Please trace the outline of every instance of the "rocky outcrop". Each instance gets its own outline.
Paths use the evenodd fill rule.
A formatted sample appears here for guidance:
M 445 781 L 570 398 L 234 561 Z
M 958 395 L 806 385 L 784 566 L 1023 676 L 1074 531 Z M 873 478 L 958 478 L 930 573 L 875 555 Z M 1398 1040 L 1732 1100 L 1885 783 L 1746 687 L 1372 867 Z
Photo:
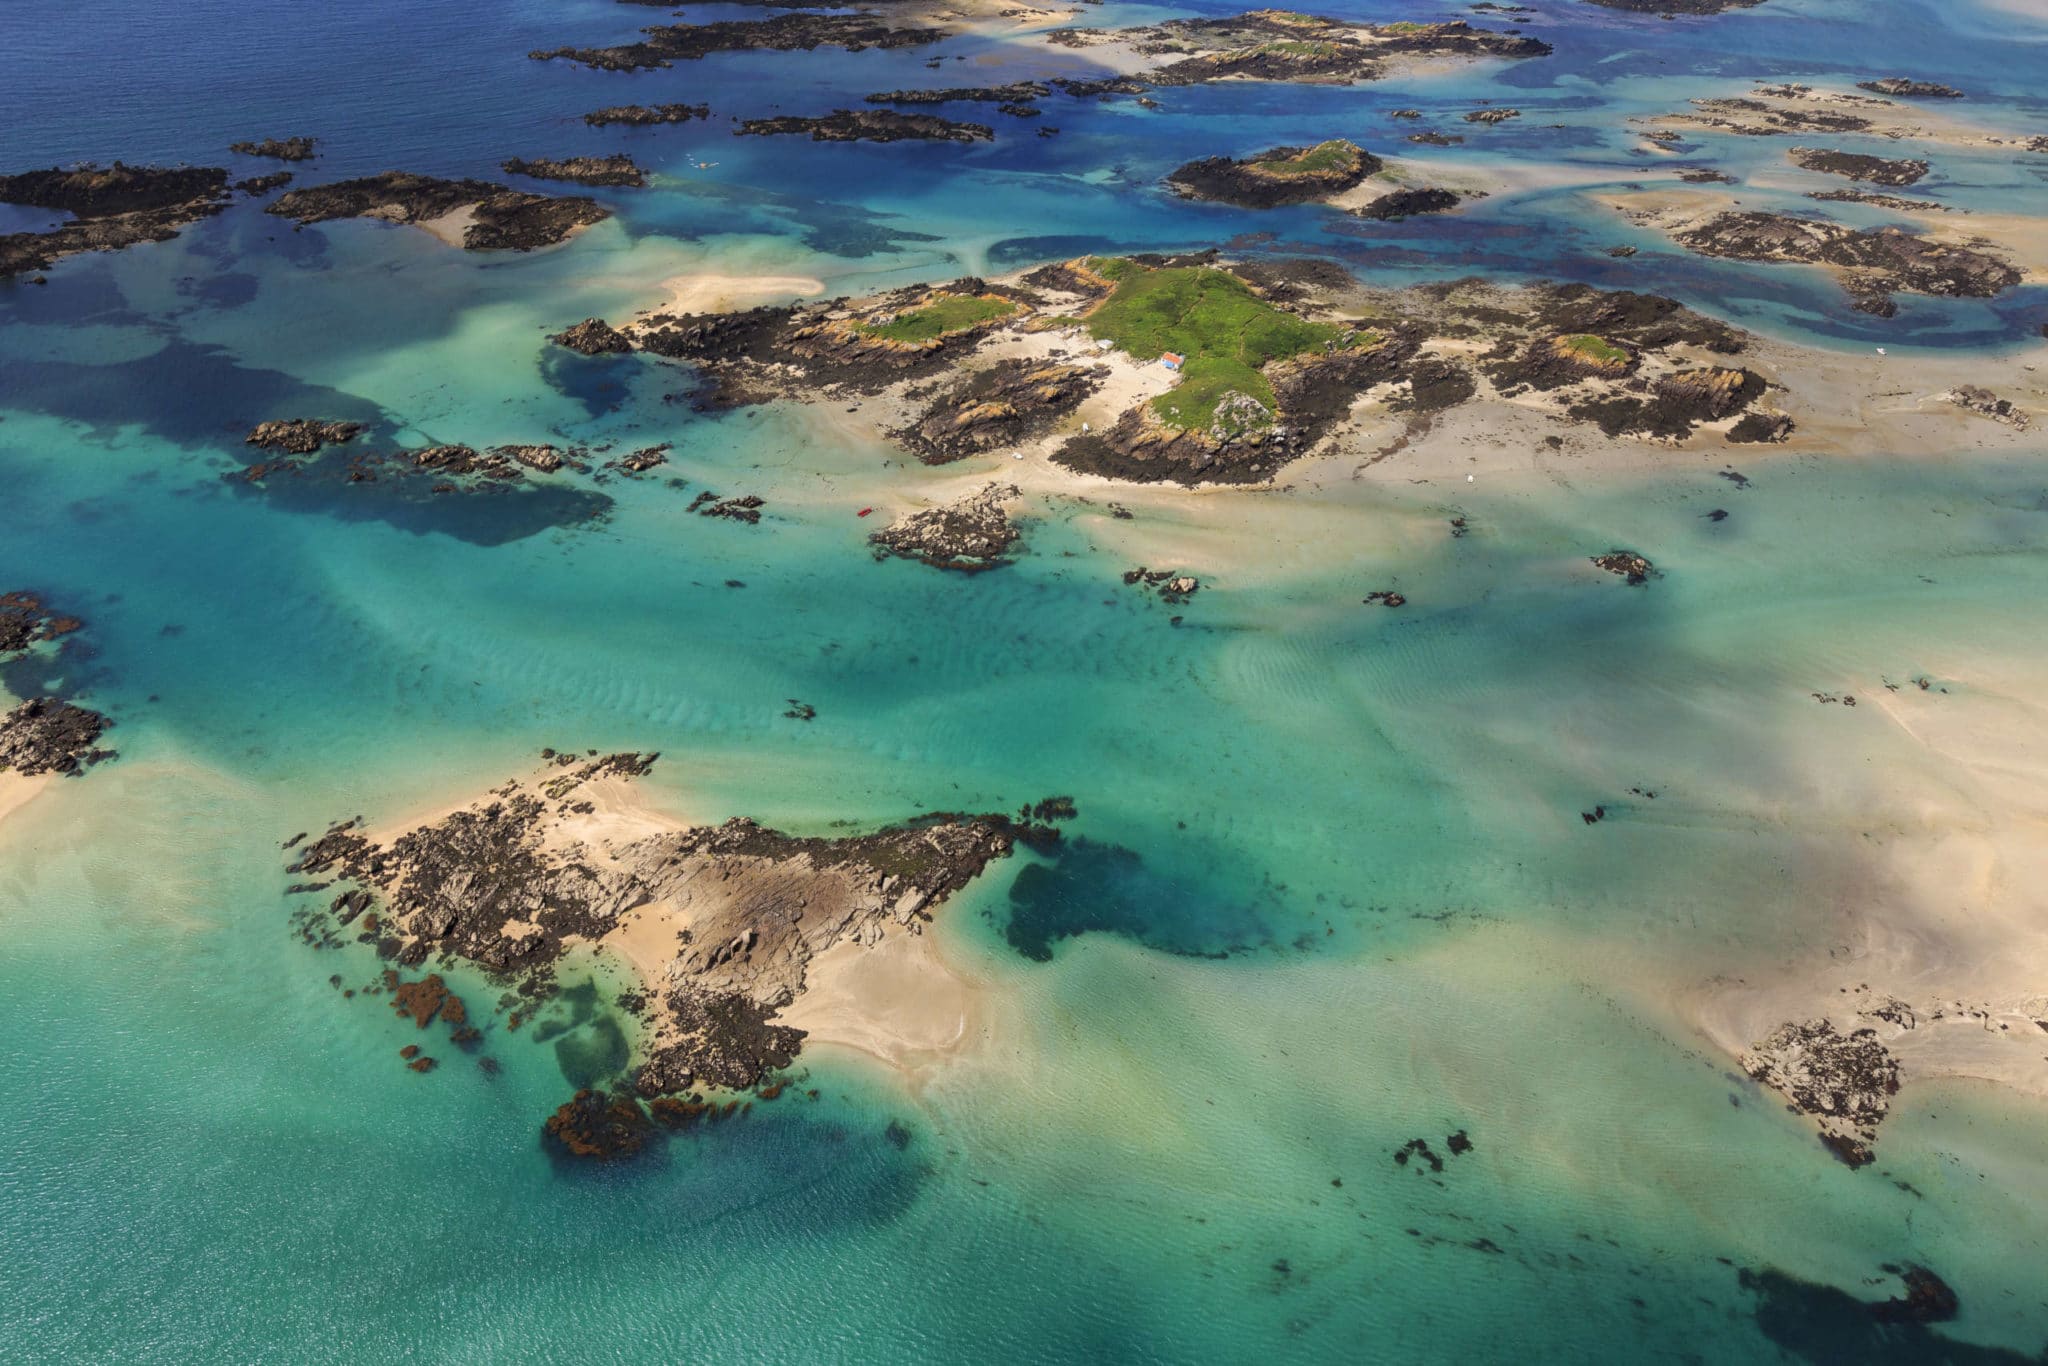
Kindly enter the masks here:
M 1951 402 L 1967 410 L 1992 419 L 2019 430 L 2026 430 L 2030 425 L 2025 412 L 2014 405 L 2011 400 L 2000 397 L 1991 391 L 1980 386 L 1962 385 L 1951 391 L 1948 396 Z
M 1809 191 L 1805 197 L 1821 202 L 1842 202 L 1863 204 L 1896 212 L 1927 213 L 1949 213 L 1957 211 L 1951 206 L 1937 201 L 1848 189 Z
M 1381 221 L 1398 221 L 1412 216 L 1447 212 L 1457 207 L 1462 200 L 1458 194 L 1447 189 L 1420 187 L 1396 190 L 1380 196 L 1351 211 L 1356 217 Z
M 1765 380 L 1746 369 L 1708 366 L 1680 371 L 1659 377 L 1648 386 L 1646 393 L 1620 392 L 1582 400 L 1566 410 L 1573 419 L 1594 423 L 1610 436 L 1635 435 L 1674 440 L 1685 439 L 1701 424 L 1723 420 L 1747 407 L 1768 389 Z
M 112 723 L 102 714 L 56 698 L 38 697 L 24 701 L 0 717 L 0 772 L 11 770 L 29 776 L 50 773 L 74 775 L 114 754 L 97 746 L 102 734 Z
M 1048 431 L 1098 389 L 1108 372 L 1106 368 L 1015 359 L 1002 361 L 963 380 L 934 400 L 911 426 L 892 434 L 924 463 L 938 465 L 985 452 L 1017 446 Z
M 783 14 L 767 20 L 733 20 L 646 28 L 640 41 L 608 47 L 560 48 L 529 53 L 534 60 L 563 59 L 606 70 L 623 71 L 667 67 L 676 61 L 696 60 L 719 51 L 807 51 L 822 47 L 839 47 L 853 53 L 871 48 L 893 49 L 931 44 L 947 36 L 946 29 L 925 27 L 895 27 L 871 14 L 805 14 Z
M 1465 22 L 1357 24 L 1290 11 L 1266 9 L 1229 17 L 1178 19 L 1152 26 L 1119 30 L 1063 29 L 1048 35 L 1051 42 L 1079 49 L 1116 41 L 1160 62 L 1142 78 L 1154 86 L 1191 85 L 1226 79 L 1326 83 L 1347 83 L 1381 78 L 1395 59 L 1494 57 L 1521 58 L 1549 55 L 1550 45 L 1526 36 L 1476 28 Z
M 751 403 L 812 386 L 830 385 L 871 394 L 893 384 L 938 373 L 966 358 L 992 333 L 1030 315 L 1017 291 L 999 292 L 978 278 L 964 278 L 936 288 L 914 287 L 892 291 L 850 304 L 843 300 L 823 305 L 759 308 L 735 314 L 655 315 L 639 325 L 640 348 L 665 358 L 690 361 L 704 367 L 716 383 L 712 401 L 724 405 Z M 915 314 L 958 307 L 963 300 L 979 300 L 989 305 L 976 316 L 944 325 L 935 335 L 896 336 L 897 324 Z
M 352 440 L 361 430 L 361 424 L 353 422 L 297 418 L 261 422 L 244 438 L 245 444 L 295 455 L 313 454 L 327 445 L 343 444 Z
M 761 136 L 808 134 L 812 140 L 837 142 L 858 141 L 890 142 L 912 140 L 968 143 L 993 140 L 993 129 L 987 125 L 949 120 L 933 115 L 900 113 L 892 110 L 841 110 L 820 117 L 786 116 L 745 120 L 735 131 L 736 135 Z
M 500 167 L 505 173 L 535 179 L 570 182 L 593 187 L 645 187 L 647 174 L 623 153 L 608 156 L 585 156 L 562 159 L 507 159 Z
M 1929 173 L 1930 164 L 1924 160 L 1890 159 L 1861 154 L 1802 147 L 1789 149 L 1788 157 L 1794 164 L 1804 169 L 1897 188 L 1915 184 Z
M 364 933 L 404 964 L 435 954 L 471 963 L 518 986 L 507 1003 L 532 1002 L 551 991 L 553 968 L 573 941 L 616 952 L 627 924 L 652 918 L 674 950 L 659 969 L 642 959 L 649 1041 L 631 1078 L 618 1077 L 614 1091 L 580 1093 L 548 1124 L 551 1136 L 580 1156 L 636 1147 L 645 1116 L 628 1088 L 650 1097 L 698 1086 L 744 1089 L 792 1062 L 804 1036 L 773 1018 L 804 990 L 809 962 L 845 940 L 871 946 L 889 933 L 915 933 L 937 907 L 1021 839 L 1055 840 L 1054 832 L 999 816 L 934 816 L 866 835 L 834 839 L 792 837 L 745 820 L 648 832 L 648 821 L 583 827 L 593 808 L 581 793 L 593 781 L 629 779 L 647 771 L 656 756 L 629 753 L 583 759 L 550 753 L 548 769 L 531 781 L 507 783 L 479 802 L 381 843 L 350 821 L 303 845 L 289 871 L 354 885 L 333 903 L 359 913 L 371 893 L 380 909 L 363 914 Z M 393 1002 L 415 1021 L 447 1015 L 451 998 L 429 976 Z
M 1339 139 L 1313 147 L 1277 147 L 1245 159 L 1210 157 L 1184 164 L 1167 176 L 1167 184 L 1183 197 L 1227 203 L 1241 207 L 1264 208 L 1324 200 L 1352 188 L 1382 168 L 1382 162 L 1353 143 Z
M 1592 563 L 1603 570 L 1622 578 L 1631 586 L 1641 586 L 1658 573 L 1651 562 L 1645 557 L 1631 550 L 1617 549 L 1592 557 Z
M 0 235 L 0 278 L 47 269 L 60 259 L 86 252 L 117 250 L 141 243 L 171 240 L 186 226 L 219 212 L 226 204 L 228 173 L 220 168 L 164 168 L 128 166 L 118 161 L 108 168 L 90 164 L 0 176 L 0 202 L 72 214 L 74 220 L 45 231 Z
M 1645 14 L 1666 15 L 1679 14 L 1703 16 L 1720 14 L 1729 10 L 1755 7 L 1764 0 L 1589 0 L 1589 2 L 1607 8 Z
M 235 182 L 232 188 L 239 193 L 252 197 L 259 197 L 284 187 L 294 182 L 295 176 L 292 172 L 280 171 L 259 176 L 251 177 Z
M 709 118 L 711 112 L 708 104 L 669 103 L 655 106 L 635 105 L 613 106 L 587 113 L 583 118 L 586 123 L 595 127 L 620 125 L 642 127 L 681 123 Z
M 1497 124 L 1520 117 L 1520 110 L 1512 108 L 1500 108 L 1496 107 L 1472 111 L 1463 115 L 1463 122 L 1486 125 Z
M 1964 98 L 1964 92 L 1948 85 L 1898 77 L 1887 77 L 1857 82 L 1858 88 L 1893 97 L 1955 99 Z
M 403 172 L 389 173 L 289 191 L 264 210 L 305 225 L 364 216 L 405 224 L 425 224 L 467 210 L 471 216 L 463 231 L 462 246 L 469 250 L 526 250 L 559 243 L 581 228 L 608 218 L 611 212 L 589 198 L 549 196 L 518 191 L 483 180 L 454 180 Z
M 966 573 L 979 573 L 1011 563 L 1009 554 L 1021 537 L 1008 515 L 1007 506 L 1020 495 L 1017 486 L 992 482 L 979 491 L 954 502 L 913 513 L 868 537 L 878 560 L 893 556 L 917 560 L 932 567 Z
M 0 659 L 26 652 L 41 644 L 58 641 L 82 629 L 84 624 L 79 618 L 50 611 L 37 593 L 18 590 L 0 593 Z
M 114 754 L 98 747 L 99 738 L 113 724 L 104 715 L 53 695 L 31 697 L 0 717 L 0 773 L 11 770 L 29 776 L 51 773 L 74 775 Z M 18 590 L 0 594 L 0 662 L 7 662 L 54 644 L 61 652 L 85 625 L 81 619 L 51 610 L 37 593 Z
M 937 89 L 908 89 L 874 93 L 865 96 L 866 102 L 874 104 L 935 104 L 959 102 L 981 102 L 1001 104 L 1025 104 L 1050 96 L 1053 88 L 1038 81 L 1022 81 L 1000 86 L 956 87 Z
M 630 353 L 633 349 L 630 339 L 600 318 L 589 318 L 549 338 L 553 343 L 587 356 Z
M 1859 1028 L 1844 1036 L 1827 1020 L 1787 1022 L 1743 1055 L 1741 1066 L 1754 1079 L 1783 1093 L 1799 1112 L 1817 1118 L 1822 1142 L 1846 1164 L 1856 1168 L 1872 1162 L 1875 1134 L 1899 1088 L 1899 1066 L 1871 1028 Z
M 653 1126 L 645 1109 L 633 1095 L 588 1088 L 579 1091 L 549 1116 L 542 1129 L 552 1148 L 572 1158 L 610 1162 L 629 1159 L 640 1153 L 653 1136 Z
M 1839 268 L 1845 285 L 1867 311 L 1889 313 L 1891 293 L 1906 292 L 1948 297 L 1992 297 L 2021 283 L 2021 272 L 2004 260 L 1974 248 L 1942 244 L 1895 227 L 1857 229 L 1822 219 L 1798 218 L 1765 212 L 1730 210 L 1676 232 L 1677 241 L 1701 255 L 1748 261 L 1822 264 Z
M 309 160 L 315 156 L 316 140 L 302 135 L 280 140 L 273 138 L 256 141 L 245 141 L 232 144 L 230 150 L 236 154 L 292 162 Z

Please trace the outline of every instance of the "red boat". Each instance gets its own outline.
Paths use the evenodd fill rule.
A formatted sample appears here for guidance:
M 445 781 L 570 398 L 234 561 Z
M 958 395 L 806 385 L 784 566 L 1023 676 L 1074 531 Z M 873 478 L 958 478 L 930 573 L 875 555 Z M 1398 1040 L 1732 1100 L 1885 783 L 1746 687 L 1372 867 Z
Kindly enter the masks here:
M 870 515 L 873 511 L 873 507 L 864 507 L 858 511 L 858 517 L 864 518 Z

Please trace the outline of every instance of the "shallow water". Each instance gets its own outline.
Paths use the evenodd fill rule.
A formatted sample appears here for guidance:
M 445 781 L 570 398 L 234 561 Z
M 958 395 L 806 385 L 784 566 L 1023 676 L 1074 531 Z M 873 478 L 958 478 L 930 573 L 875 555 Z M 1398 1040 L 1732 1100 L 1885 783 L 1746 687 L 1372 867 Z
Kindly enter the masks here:
M 1374 146 L 1387 109 L 1513 101 L 1525 117 L 1430 155 L 1456 167 L 1554 160 L 1626 183 L 1638 170 L 1620 120 L 1749 82 L 1891 72 L 1970 86 L 1969 116 L 2012 129 L 2038 119 L 2039 42 L 1985 70 L 1986 15 L 1901 3 L 1876 27 L 1819 2 L 1669 24 L 1560 4 L 1528 20 L 1557 58 L 1331 92 L 1234 87 L 1169 92 L 1164 111 L 1049 99 L 1050 140 L 1000 125 L 992 147 L 834 147 L 724 135 L 725 115 L 828 109 L 875 88 L 1033 75 L 1014 50 L 976 40 L 936 73 L 919 52 L 722 57 L 628 78 L 523 60 L 530 47 L 618 40 L 663 12 L 597 2 L 511 5 L 485 25 L 454 4 L 105 6 L 84 23 L 35 0 L 0 68 L 23 116 L 0 122 L 7 167 L 86 157 L 218 161 L 228 140 L 307 132 L 327 145 L 306 181 L 387 168 L 489 175 L 499 158 L 626 147 L 664 179 L 562 251 L 490 259 L 373 223 L 304 230 L 240 207 L 164 246 L 63 263 L 45 287 L 0 288 L 0 460 L 18 533 L 0 540 L 0 586 L 32 586 L 91 622 L 61 674 L 10 670 L 5 686 L 79 689 L 116 720 L 120 760 L 41 796 L 0 831 L 0 1084 L 0 1333 L 41 1358 L 958 1360 L 1766 1359 L 1787 1354 L 1737 1270 L 1763 1267 L 1877 1298 L 1885 1262 L 1935 1265 L 1964 1298 L 1953 1338 L 2033 1351 L 2045 1341 L 2042 1105 L 1985 1087 L 1917 1087 L 1884 1132 L 1879 1168 L 1853 1173 L 1674 1018 L 1658 984 L 1826 942 L 1804 907 L 1863 887 L 1875 857 L 1910 859 L 1922 843 L 1880 773 L 1943 773 L 1902 728 L 1810 698 L 1931 672 L 2024 696 L 2037 680 L 2047 486 L 2030 461 L 1773 460 L 1741 489 L 1698 462 L 1609 479 L 1509 477 L 1455 490 L 1385 478 L 1292 495 L 1206 495 L 1117 523 L 1098 505 L 1034 503 L 1027 557 L 967 580 L 867 558 L 854 507 L 910 497 L 930 476 L 785 408 L 692 415 L 676 370 L 539 357 L 544 333 L 589 314 L 623 315 L 689 268 L 818 274 L 834 293 L 1101 248 L 1202 246 L 1256 227 L 1390 284 L 1476 273 L 1661 289 L 1758 330 L 1812 342 L 2011 347 L 2039 323 L 2035 291 L 1989 304 L 1911 299 L 1887 331 L 1809 272 L 1602 253 L 1625 236 L 1566 189 L 1497 197 L 1464 218 L 1337 232 L 1314 210 L 1247 216 L 1174 201 L 1154 186 L 1178 160 L 1349 131 Z M 852 1054 L 815 1049 L 791 1093 L 621 1173 L 559 1168 L 541 1149 L 536 1121 L 617 1044 L 601 995 L 485 1039 L 496 1076 L 454 1051 L 426 1078 L 398 1064 L 412 1026 L 339 990 L 375 976 L 367 950 L 314 951 L 290 934 L 279 843 L 340 816 L 389 819 L 523 772 L 541 746 L 663 751 L 648 788 L 695 819 L 744 814 L 807 833 L 1072 794 L 1081 813 L 1057 862 L 1020 854 L 947 909 L 935 933 L 1003 1005 L 997 1042 L 916 1086 Z M 337 488 L 270 496 L 227 481 L 254 420 L 303 412 L 366 421 L 382 440 L 674 444 L 667 467 L 559 495 L 407 500 Z M 598 133 L 576 116 L 623 100 L 709 100 L 713 124 Z M 1954 162 L 1941 194 L 1987 210 L 2027 204 L 2034 171 Z M 1163 552 L 1205 581 L 1195 603 L 1169 610 L 1116 580 Z M 1584 563 L 1609 544 L 1651 547 L 1664 578 L 1633 590 Z M 704 488 L 769 500 L 758 528 L 686 514 Z M 1437 1174 L 1391 1153 L 1462 1130 L 1476 1145 Z M 1738 171 L 1780 155 L 1775 140 L 1719 139 L 1711 158 Z M 1358 605 L 1386 585 L 1411 599 L 1398 614 Z

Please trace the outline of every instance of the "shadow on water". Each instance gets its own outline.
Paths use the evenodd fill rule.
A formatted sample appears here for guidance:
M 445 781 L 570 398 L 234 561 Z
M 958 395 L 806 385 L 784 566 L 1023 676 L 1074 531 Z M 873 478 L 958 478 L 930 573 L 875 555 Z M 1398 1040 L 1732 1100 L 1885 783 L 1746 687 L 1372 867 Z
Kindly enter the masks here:
M 1157 872 L 1129 848 L 1080 838 L 1064 841 L 1050 862 L 1026 864 L 1009 887 L 1009 916 L 1002 928 L 1005 939 L 1022 957 L 1049 962 L 1057 941 L 1093 932 L 1121 935 L 1147 947 L 1177 955 L 1218 959 L 1272 946 L 1277 938 L 1269 913 L 1279 908 L 1223 901 L 1212 891 Z
M 213 450 L 232 461 L 259 456 L 241 441 L 251 426 L 270 418 L 305 417 L 359 422 L 366 429 L 352 444 L 327 450 L 257 485 L 230 475 L 228 486 L 239 496 L 264 498 L 281 510 L 351 521 L 380 521 L 413 534 L 439 533 L 482 546 L 505 544 L 551 529 L 588 522 L 613 506 L 610 497 L 594 491 L 532 481 L 490 485 L 460 493 L 433 492 L 441 480 L 427 472 L 387 466 L 374 481 L 351 479 L 353 462 L 391 444 L 396 425 L 378 405 L 364 398 L 277 371 L 243 366 L 225 348 L 173 341 L 148 356 L 105 366 L 30 360 L 9 362 L 2 400 L 14 406 L 84 423 L 103 434 L 134 425 L 177 445 Z
M 540 378 L 553 391 L 578 403 L 588 417 L 595 419 L 625 407 L 632 399 L 631 379 L 641 372 L 641 367 L 619 356 L 585 357 L 561 347 L 549 346 L 541 353 L 538 363 Z

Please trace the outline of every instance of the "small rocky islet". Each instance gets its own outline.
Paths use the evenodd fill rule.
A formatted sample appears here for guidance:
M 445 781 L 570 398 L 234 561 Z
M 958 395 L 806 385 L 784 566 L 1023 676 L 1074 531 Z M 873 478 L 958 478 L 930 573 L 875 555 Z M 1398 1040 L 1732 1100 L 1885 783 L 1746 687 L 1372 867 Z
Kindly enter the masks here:
M 192 224 L 221 212 L 227 206 L 229 173 L 222 168 L 132 166 L 118 161 L 104 167 L 94 164 L 0 175 L 0 202 L 70 214 L 72 220 L 42 232 L 23 232 L 0 236 L 0 278 L 46 270 L 63 258 L 82 253 L 118 250 L 141 243 L 167 241 Z
M 1324 200 L 1352 189 L 1383 167 L 1383 161 L 1346 139 L 1332 139 L 1310 147 L 1278 147 L 1241 159 L 1213 157 L 1186 163 L 1167 176 L 1167 185 L 1187 198 L 1215 201 L 1250 208 L 1266 208 Z
M 675 947 L 636 999 L 646 1041 L 614 1092 L 579 1092 L 547 1123 L 550 1137 L 578 1156 L 618 1156 L 620 1143 L 589 1136 L 616 1123 L 638 1132 L 651 1108 L 705 1105 L 704 1091 L 733 1095 L 764 1086 L 799 1055 L 805 1034 L 774 1020 L 804 989 L 809 961 L 842 941 L 871 946 L 888 934 L 917 933 L 942 904 L 1020 841 L 1043 847 L 1059 839 L 1054 825 L 1000 814 L 929 816 L 864 835 L 833 839 L 789 836 L 744 819 L 649 834 L 639 820 L 611 838 L 588 795 L 594 783 L 625 784 L 651 770 L 653 754 L 578 755 L 548 751 L 539 775 L 509 782 L 449 815 L 382 840 L 355 819 L 285 842 L 295 883 L 291 892 L 325 899 L 303 905 L 294 922 L 306 942 L 339 948 L 346 928 L 391 965 L 382 979 L 396 1010 L 423 1028 L 435 1015 L 469 1030 L 476 1027 L 437 975 L 408 982 L 401 973 L 430 959 L 472 967 L 506 990 L 509 1029 L 555 992 L 555 968 L 577 944 L 622 954 L 629 923 L 654 917 Z
M 560 197 L 515 190 L 496 183 L 473 179 L 453 179 L 395 171 L 322 185 L 291 190 L 266 207 L 265 212 L 293 220 L 303 227 L 342 219 L 365 218 L 419 225 L 467 213 L 459 241 L 463 249 L 525 251 L 560 243 L 580 229 L 610 218 L 610 211 L 587 197 Z

